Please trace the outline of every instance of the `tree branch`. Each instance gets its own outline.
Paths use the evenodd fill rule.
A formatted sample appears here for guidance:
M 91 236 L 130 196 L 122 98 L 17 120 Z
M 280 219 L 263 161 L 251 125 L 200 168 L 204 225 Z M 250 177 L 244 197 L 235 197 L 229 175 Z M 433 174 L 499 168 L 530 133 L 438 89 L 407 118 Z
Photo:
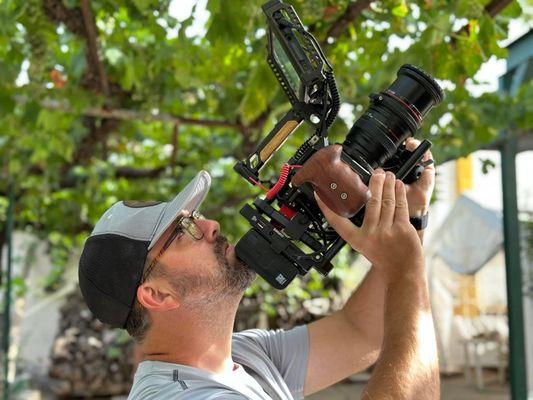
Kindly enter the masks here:
M 84 36 L 85 30 L 82 20 L 81 10 L 79 8 L 67 9 L 61 0 L 43 0 L 43 10 L 50 20 L 56 23 L 62 23 L 73 33 L 79 36 Z
M 81 165 L 87 164 L 90 159 L 93 155 L 95 147 L 98 143 L 105 143 L 106 138 L 118 127 L 119 123 L 118 119 L 103 119 L 99 125 L 97 125 L 95 119 L 85 117 L 84 125 L 88 126 L 89 134 L 84 137 L 74 152 L 71 162 L 65 166 L 65 171 L 76 165 L 83 164 Z
M 97 71 L 101 90 L 104 95 L 109 96 L 109 83 L 105 71 L 104 66 L 100 58 L 100 54 L 95 22 L 88 0 L 81 0 L 81 7 L 87 42 L 87 53 L 92 69 Z
M 327 32 L 327 37 L 337 38 L 341 36 L 349 26 L 352 23 L 359 17 L 366 8 L 368 8 L 372 0 L 359 0 L 350 3 L 344 14 L 335 21 Z M 501 12 L 501 11 L 514 0 L 493 0 L 485 6 L 485 12 L 492 18 Z M 456 33 L 460 34 L 464 32 L 468 32 L 468 25 L 465 25 Z
M 126 167 L 117 168 L 115 172 L 115 178 L 138 179 L 143 179 L 147 178 L 151 179 L 159 177 L 163 173 L 167 167 L 166 166 L 163 166 L 152 169 L 141 169 Z
M 485 12 L 486 12 L 493 18 L 503 10 L 506 6 L 510 4 L 513 0 L 493 0 L 486 6 L 485 7 Z
M 88 0 L 84 0 L 80 3 L 82 8 L 74 8 L 70 9 L 66 7 L 61 0 L 43 0 L 43 8 L 47 16 L 55 23 L 63 23 L 72 33 L 83 38 L 87 43 L 86 49 L 87 69 L 83 80 L 86 87 L 96 92 L 101 91 L 104 95 L 109 95 L 109 84 L 102 64 L 98 54 L 98 47 L 96 29 L 93 16 L 89 6 Z
M 70 9 L 66 8 L 61 0 L 43 0 L 43 7 L 47 16 L 53 21 L 57 23 L 63 23 L 75 34 L 84 38 L 87 44 L 85 53 L 88 67 L 83 79 L 85 87 L 93 91 L 103 93 L 106 97 L 106 101 L 110 100 L 109 82 L 102 63 L 99 56 L 96 26 L 92 12 L 88 0 L 81 0 L 81 8 L 76 8 Z M 63 174 L 67 174 L 71 167 L 80 163 L 84 164 L 92 157 L 96 145 L 105 141 L 110 134 L 118 127 L 118 119 L 103 119 L 99 125 L 91 118 L 85 118 L 84 123 L 88 128 L 89 132 L 83 139 L 77 148 L 74 153 L 72 162 L 63 167 Z M 120 87 L 119 96 L 121 99 L 125 93 Z
M 89 108 L 81 112 L 83 116 L 107 119 L 151 122 L 155 121 L 166 122 L 179 125 L 194 125 L 217 128 L 230 128 L 245 133 L 248 128 L 244 124 L 240 123 L 221 120 L 200 119 L 178 116 L 166 113 L 154 113 L 125 109 L 115 109 Z M 52 100 L 44 100 L 40 102 L 40 106 L 46 109 L 70 113 L 75 112 L 68 104 Z M 23 97 L 14 97 L 19 104 L 24 104 L 30 100 Z M 254 122 L 252 125 L 255 128 Z M 257 120 L 255 123 L 259 123 Z
M 493 0 L 485 6 L 484 10 L 492 19 L 498 14 L 514 0 Z M 455 48 L 457 41 L 457 37 L 461 35 L 469 36 L 470 32 L 470 24 L 465 24 L 467 25 L 462 26 L 459 30 L 455 32 L 453 37 L 451 39 L 450 43 L 453 48 Z
M 197 119 L 193 118 L 177 116 L 165 113 L 156 114 L 124 109 L 114 109 L 108 110 L 104 109 L 90 108 L 85 111 L 83 115 L 104 118 L 110 118 L 120 120 L 136 120 L 148 122 L 153 121 L 169 122 L 174 124 L 195 125 L 209 127 L 222 127 L 234 129 L 241 131 L 245 128 L 244 125 L 227 121 L 219 120 Z
M 346 10 L 344 14 L 335 21 L 329 29 L 327 33 L 326 38 L 332 37 L 333 38 L 337 38 L 341 36 L 346 30 L 362 13 L 370 4 L 373 1 L 369 0 L 359 0 L 350 3 Z
M 176 165 L 177 154 L 178 150 L 178 142 L 179 126 L 178 124 L 174 124 L 173 128 L 171 145 L 172 143 L 172 152 L 170 157 L 170 161 L 169 163 L 171 168 L 174 169 Z
M 159 177 L 167 171 L 167 166 L 159 166 L 161 167 L 150 168 L 115 167 L 114 174 L 107 176 L 113 178 L 123 178 L 131 180 L 144 179 L 154 179 Z M 74 188 L 76 184 L 84 182 L 86 178 L 82 176 L 80 178 L 67 173 L 62 175 L 62 176 L 58 183 L 60 189 Z M 36 166 L 32 166 L 29 170 L 29 174 L 39 176 L 44 174 L 43 168 Z M 185 164 L 178 162 L 174 165 L 184 168 L 188 167 Z

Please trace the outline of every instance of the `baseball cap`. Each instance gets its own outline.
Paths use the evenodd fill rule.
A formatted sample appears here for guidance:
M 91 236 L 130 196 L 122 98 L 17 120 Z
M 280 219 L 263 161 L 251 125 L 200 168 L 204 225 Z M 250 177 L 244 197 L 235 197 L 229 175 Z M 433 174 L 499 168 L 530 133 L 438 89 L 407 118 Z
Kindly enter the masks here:
M 79 283 L 82 294 L 91 312 L 101 321 L 115 327 L 124 327 L 134 304 L 137 289 L 140 284 L 144 267 L 149 250 L 153 247 L 161 236 L 183 210 L 192 212 L 200 206 L 209 191 L 212 177 L 205 171 L 201 171 L 186 186 L 181 192 L 168 202 L 119 201 L 109 208 L 102 216 L 85 242 L 78 269 Z

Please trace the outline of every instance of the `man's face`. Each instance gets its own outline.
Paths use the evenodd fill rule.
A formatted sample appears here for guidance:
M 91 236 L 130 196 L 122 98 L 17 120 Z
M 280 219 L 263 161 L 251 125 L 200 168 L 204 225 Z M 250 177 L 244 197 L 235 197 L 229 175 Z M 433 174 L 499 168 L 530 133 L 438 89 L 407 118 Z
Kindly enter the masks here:
M 194 220 L 197 227 L 202 233 L 204 237 L 199 240 L 194 239 L 186 230 L 174 240 L 161 257 L 154 269 L 163 268 L 179 299 L 180 304 L 207 304 L 220 301 L 226 297 L 241 296 L 246 288 L 250 285 L 255 277 L 255 272 L 236 257 L 234 248 L 220 232 L 220 225 L 214 220 Z M 157 254 L 176 226 L 177 221 L 170 226 L 151 251 L 152 256 Z

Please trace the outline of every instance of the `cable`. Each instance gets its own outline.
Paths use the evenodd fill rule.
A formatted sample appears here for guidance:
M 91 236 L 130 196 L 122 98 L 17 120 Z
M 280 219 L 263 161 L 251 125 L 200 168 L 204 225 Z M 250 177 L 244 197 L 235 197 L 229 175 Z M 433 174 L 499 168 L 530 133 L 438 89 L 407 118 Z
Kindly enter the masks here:
M 335 78 L 332 71 L 325 71 L 326 79 L 328 85 L 330 90 L 331 96 L 332 106 L 329 112 L 326 122 L 326 130 L 332 125 L 335 120 L 340 109 L 340 95 L 337 87 Z
M 270 200 L 274 199 L 278 192 L 283 188 L 287 181 L 290 170 L 297 168 L 301 168 L 301 166 L 299 165 L 294 165 L 284 164 L 281 169 L 280 178 L 279 176 L 278 180 L 274 186 L 268 191 L 266 195 L 266 199 L 270 201 Z

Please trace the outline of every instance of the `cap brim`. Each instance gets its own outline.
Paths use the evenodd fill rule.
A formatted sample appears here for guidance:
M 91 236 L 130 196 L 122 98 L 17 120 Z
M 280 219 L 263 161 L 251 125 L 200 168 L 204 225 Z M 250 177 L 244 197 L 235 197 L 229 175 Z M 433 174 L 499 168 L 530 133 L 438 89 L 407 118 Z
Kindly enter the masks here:
M 160 221 L 149 244 L 148 251 L 152 248 L 163 234 L 177 217 L 184 211 L 192 212 L 198 208 L 204 200 L 209 190 L 211 183 L 211 177 L 207 171 L 200 171 L 192 181 L 171 201 L 166 206 Z

